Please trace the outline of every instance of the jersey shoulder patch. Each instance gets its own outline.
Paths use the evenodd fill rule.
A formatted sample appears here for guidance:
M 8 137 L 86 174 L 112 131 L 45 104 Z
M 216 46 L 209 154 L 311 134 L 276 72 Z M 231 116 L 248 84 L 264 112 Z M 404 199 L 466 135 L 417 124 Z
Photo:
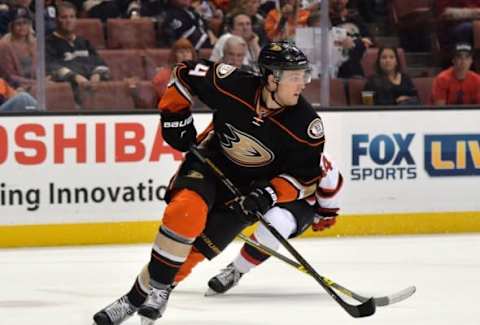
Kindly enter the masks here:
M 223 79 L 227 77 L 233 73 L 236 69 L 236 67 L 223 63 L 221 63 L 217 65 L 215 70 L 216 74 L 219 79 Z
M 286 128 L 288 129 L 293 138 L 300 142 L 308 144 L 310 146 L 316 146 L 323 143 L 325 135 L 323 122 L 312 106 L 301 97 L 300 98 L 296 106 L 287 108 L 280 114 L 274 117 L 276 119 Z

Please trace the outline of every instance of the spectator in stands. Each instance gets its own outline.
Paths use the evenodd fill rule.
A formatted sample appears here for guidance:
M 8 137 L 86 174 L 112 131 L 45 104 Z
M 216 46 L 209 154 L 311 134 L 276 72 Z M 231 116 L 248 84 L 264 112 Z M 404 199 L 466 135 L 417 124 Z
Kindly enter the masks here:
M 82 2 L 83 8 L 83 12 L 85 12 L 88 17 L 101 19 L 104 23 L 108 18 L 117 18 L 121 17 L 121 12 L 119 6 L 120 1 L 102 0 L 86 0 Z
M 58 6 L 57 27 L 56 31 L 46 39 L 46 53 L 47 71 L 54 81 L 68 81 L 77 84 L 84 83 L 90 81 L 110 80 L 110 76 L 109 69 L 103 60 L 89 41 L 79 36 L 75 35 L 76 11 L 75 7 L 68 2 L 64 2 Z
M 158 97 L 158 100 L 160 100 L 164 93 L 167 87 L 167 85 L 171 77 L 172 67 L 176 64 L 185 61 L 192 60 L 196 60 L 197 56 L 196 52 L 191 43 L 187 38 L 181 38 L 173 44 L 168 61 L 168 66 L 159 67 L 155 76 L 152 82 L 156 93 Z
M 307 25 L 307 21 L 310 11 L 305 9 L 300 9 L 300 0 L 280 0 L 280 9 L 272 9 L 267 15 L 265 19 L 265 30 L 270 41 L 291 40 L 295 34 L 296 27 L 303 27 Z
M 480 0 L 435 0 L 435 13 L 438 18 L 438 38 L 442 49 L 450 51 L 453 49 L 453 45 L 459 43 L 468 43 L 473 44 L 473 20 L 480 19 Z
M 259 38 L 253 31 L 250 17 L 244 13 L 239 12 L 229 17 L 227 22 L 228 32 L 221 36 L 216 43 L 211 53 L 210 60 L 216 62 L 220 60 L 224 55 L 224 47 L 227 40 L 233 35 L 243 38 L 247 47 L 247 52 L 244 58 L 243 64 L 247 66 L 251 66 L 253 67 L 252 71 L 255 71 L 256 63 L 260 49 Z
M 2 36 L 9 32 L 9 25 L 12 18 L 12 14 L 11 11 L 17 8 L 24 8 L 29 11 L 31 6 L 32 0 L 13 0 L 11 1 L 4 1 L 0 7 L 0 36 Z
M 244 60 L 247 54 L 247 45 L 244 39 L 236 35 L 232 35 L 225 43 L 223 54 L 223 57 L 221 58 L 221 62 L 234 66 L 239 69 L 244 71 L 251 72 L 253 71 L 252 66 L 246 65 L 244 64 Z
M 9 84 L 4 80 L 0 78 L 0 112 L 18 112 L 33 111 L 38 110 L 38 104 L 36 100 L 32 96 L 26 92 L 18 92 L 11 88 Z
M 373 97 L 374 105 L 415 105 L 420 104 L 418 97 L 417 91 L 412 81 L 409 76 L 401 71 L 399 56 L 397 49 L 392 47 L 384 47 L 379 50 L 375 65 L 376 74 L 368 79 L 367 83 L 365 84 L 364 91 L 370 91 L 374 93 Z
M 467 43 L 460 43 L 455 46 L 453 61 L 453 66 L 439 73 L 433 81 L 432 92 L 432 98 L 435 105 L 452 105 L 475 104 L 480 104 L 480 75 L 470 70 L 473 62 L 472 55 L 472 46 Z
M 35 75 L 36 40 L 33 34 L 32 25 L 32 17 L 30 12 L 26 9 L 22 7 L 16 7 L 11 12 L 11 17 L 9 27 L 9 33 L 2 37 L 0 44 L 0 56 L 2 60 L 0 64 L 0 69 L 2 78 L 7 79 L 14 88 L 21 87 L 27 89 L 34 83 Z
M 364 54 L 367 48 L 373 45 L 367 26 L 359 15 L 347 8 L 348 0 L 330 0 L 330 17 L 332 26 L 345 29 L 347 36 L 336 44 L 344 49 L 345 54 L 349 58 L 339 67 L 338 74 L 338 78 L 360 78 L 364 76 L 364 72 L 361 63 Z
M 234 15 L 239 12 L 244 13 L 250 17 L 253 31 L 259 38 L 260 47 L 262 47 L 269 42 L 268 38 L 266 34 L 264 25 L 265 25 L 264 17 L 260 14 L 259 9 L 262 0 L 230 0 L 229 5 L 228 14 L 224 20 L 228 21 L 230 15 Z
M 75 98 L 76 103 L 81 106 L 82 102 L 79 91 L 79 85 L 91 82 L 97 82 L 110 79 L 110 71 L 103 60 L 88 40 L 75 34 L 76 14 L 76 10 L 74 5 L 65 1 L 58 5 L 57 10 L 57 28 L 46 40 L 46 55 L 47 71 L 48 77 L 55 81 L 67 81 L 71 83 Z
M 211 48 L 217 39 L 212 30 L 208 29 L 205 23 L 198 13 L 191 7 L 192 0 L 169 0 L 164 15 L 164 19 L 162 31 L 167 40 L 168 45 L 172 45 L 177 40 L 185 36 L 192 44 L 196 50 L 203 48 Z

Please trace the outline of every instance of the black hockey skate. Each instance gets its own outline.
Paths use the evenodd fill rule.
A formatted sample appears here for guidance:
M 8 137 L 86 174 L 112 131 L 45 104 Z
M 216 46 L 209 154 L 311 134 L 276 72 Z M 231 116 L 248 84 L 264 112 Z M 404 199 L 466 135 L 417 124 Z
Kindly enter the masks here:
M 141 325 L 153 325 L 156 319 L 161 318 L 167 306 L 169 296 L 173 288 L 171 285 L 159 285 L 159 287 L 157 288 L 150 286 L 149 289 L 149 293 L 147 298 L 143 305 L 139 308 L 138 313 L 141 317 Z
M 93 316 L 94 321 L 94 325 L 116 325 L 120 324 L 127 319 L 133 315 L 137 310 L 137 308 L 131 304 L 126 296 L 122 296 L 122 297 L 112 303 L 98 312 Z
M 237 285 L 240 279 L 244 274 L 236 269 L 233 263 L 230 263 L 227 267 L 223 269 L 219 274 L 210 279 L 208 283 L 209 289 L 205 294 L 205 296 L 210 296 L 218 294 L 223 294 L 229 290 L 233 287 Z

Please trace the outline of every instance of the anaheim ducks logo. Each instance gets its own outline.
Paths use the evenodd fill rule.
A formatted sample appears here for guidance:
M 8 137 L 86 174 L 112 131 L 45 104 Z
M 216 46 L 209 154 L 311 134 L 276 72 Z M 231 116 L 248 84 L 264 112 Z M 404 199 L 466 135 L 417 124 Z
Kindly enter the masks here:
M 272 44 L 270 48 L 271 51 L 276 51 L 278 52 L 282 50 L 282 47 L 280 45 L 276 44 Z
M 274 160 L 274 153 L 270 150 L 258 140 L 250 135 L 239 130 L 227 123 L 226 124 L 228 130 L 221 135 L 220 144 L 227 157 L 232 161 L 240 165 L 248 167 L 258 167 L 267 165 Z

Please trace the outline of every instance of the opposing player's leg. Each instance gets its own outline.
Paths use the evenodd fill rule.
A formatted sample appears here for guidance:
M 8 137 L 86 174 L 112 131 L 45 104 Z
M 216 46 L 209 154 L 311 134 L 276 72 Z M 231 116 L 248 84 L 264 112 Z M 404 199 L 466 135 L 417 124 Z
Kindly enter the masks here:
M 244 274 L 249 272 L 253 268 L 267 260 L 270 255 L 266 254 L 259 250 L 249 245 L 245 244 L 240 251 L 239 255 L 218 274 L 209 280 L 208 284 L 209 288 L 206 294 L 208 296 L 226 292 L 236 285 Z M 271 209 L 265 214 L 265 218 L 286 238 L 294 237 L 303 232 L 312 222 L 314 214 L 313 208 L 303 201 L 297 201 L 290 203 L 277 206 Z M 273 249 L 277 250 L 280 244 L 278 240 L 260 223 L 250 238 L 261 243 Z

